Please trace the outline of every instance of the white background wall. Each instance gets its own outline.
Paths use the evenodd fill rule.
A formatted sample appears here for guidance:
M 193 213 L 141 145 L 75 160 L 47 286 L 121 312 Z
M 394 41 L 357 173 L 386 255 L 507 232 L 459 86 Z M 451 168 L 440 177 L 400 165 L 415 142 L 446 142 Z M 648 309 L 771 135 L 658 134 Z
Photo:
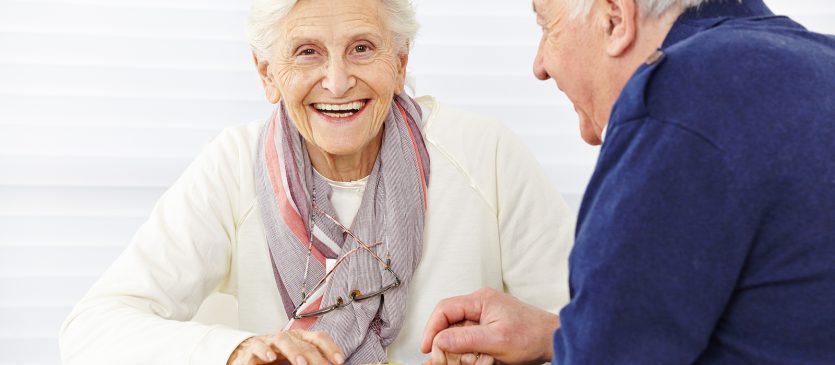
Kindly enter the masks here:
M 58 327 L 71 308 L 108 264 L 118 255 L 149 212 L 154 202 L 200 150 L 206 141 L 224 127 L 266 117 L 271 107 L 265 102 L 242 35 L 247 0 L 0 0 L 0 364 L 59 364 L 56 336 Z M 500 117 L 527 142 L 567 200 L 576 209 L 595 160 L 597 150 L 580 142 L 574 110 L 550 82 L 539 82 L 532 77 L 531 64 L 539 36 L 529 0 L 416 0 L 422 28 L 410 61 L 412 75 L 417 79 L 417 94 L 432 94 L 454 106 Z M 790 15 L 813 30 L 835 34 L 835 2 L 828 0 L 770 0 L 773 10 Z

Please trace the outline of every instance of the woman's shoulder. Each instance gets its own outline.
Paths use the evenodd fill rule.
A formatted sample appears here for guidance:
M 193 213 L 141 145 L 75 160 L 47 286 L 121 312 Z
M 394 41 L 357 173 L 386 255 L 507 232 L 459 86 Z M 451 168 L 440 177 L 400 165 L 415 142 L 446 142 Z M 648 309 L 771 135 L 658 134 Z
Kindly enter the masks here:
M 495 207 L 495 197 L 499 195 L 499 179 L 505 182 L 502 186 L 511 186 L 513 181 L 544 181 L 542 169 L 526 145 L 507 127 L 497 119 L 447 106 L 430 97 L 422 97 L 417 99 L 425 111 L 423 131 L 432 162 L 433 180 L 437 176 L 436 172 L 463 176 L 469 185 L 478 191 L 489 205 Z
M 210 145 L 215 145 L 219 148 L 226 149 L 235 149 L 241 151 L 250 151 L 254 152 L 257 147 L 259 137 L 265 122 L 262 120 L 257 120 L 224 128 L 210 141 Z
M 431 96 L 421 96 L 416 99 L 423 109 L 424 113 L 424 122 L 423 129 L 424 135 L 439 139 L 446 139 L 445 136 L 463 137 L 467 139 L 476 139 L 490 136 L 496 138 L 509 131 L 498 119 L 480 114 L 463 110 L 439 101 Z
M 455 157 L 460 158 L 477 153 L 490 153 L 497 148 L 504 140 L 515 137 L 512 131 L 496 118 L 464 110 L 438 101 L 430 96 L 423 96 L 416 99 L 422 107 L 424 112 L 424 123 L 422 127 L 423 135 L 431 147 L 438 148 Z
M 227 185 L 247 186 L 251 183 L 253 166 L 256 156 L 256 152 L 261 128 L 264 124 L 263 120 L 227 127 L 222 130 L 214 137 L 210 139 L 183 175 L 186 180 L 197 179 L 202 176 L 215 176 Z
M 202 159 L 206 162 L 215 165 L 227 165 L 239 168 L 249 165 L 254 161 L 259 138 L 264 121 L 254 121 L 248 123 L 227 127 L 222 130 L 211 139 L 210 139 L 198 158 L 198 160 Z
M 424 116 L 423 134 L 430 149 L 438 149 L 445 158 L 451 159 L 464 168 L 479 168 L 484 166 L 485 158 L 495 160 L 496 154 L 500 151 L 511 149 L 527 150 L 527 148 L 512 131 L 496 118 L 458 109 L 440 102 L 430 96 L 423 96 L 416 99 L 423 108 Z

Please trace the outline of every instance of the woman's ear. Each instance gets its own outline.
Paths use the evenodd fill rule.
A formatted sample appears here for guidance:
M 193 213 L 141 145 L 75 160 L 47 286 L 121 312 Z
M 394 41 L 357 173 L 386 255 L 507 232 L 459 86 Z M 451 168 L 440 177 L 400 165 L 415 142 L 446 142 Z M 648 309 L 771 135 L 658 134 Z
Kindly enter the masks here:
M 274 104 L 278 103 L 280 99 L 280 92 L 269 70 L 269 64 L 267 60 L 263 59 L 254 52 L 252 54 L 255 65 L 263 86 L 267 100 L 271 103 Z
M 395 94 L 399 94 L 404 92 L 405 88 L 406 78 L 406 72 L 408 61 L 409 56 L 408 51 L 398 56 L 399 64 L 397 75 L 397 84 Z
M 617 57 L 621 56 L 629 50 L 635 42 L 637 34 L 637 29 L 636 24 L 638 16 L 637 5 L 635 0 L 600 0 L 603 4 L 603 15 L 606 28 L 606 51 L 609 56 L 613 57 Z

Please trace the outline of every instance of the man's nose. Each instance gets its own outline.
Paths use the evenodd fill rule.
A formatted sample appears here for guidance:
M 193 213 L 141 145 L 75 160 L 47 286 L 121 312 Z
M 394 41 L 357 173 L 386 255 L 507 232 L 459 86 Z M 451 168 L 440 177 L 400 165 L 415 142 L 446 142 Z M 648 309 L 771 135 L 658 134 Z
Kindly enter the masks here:
M 534 61 L 533 66 L 533 71 L 536 78 L 540 80 L 549 80 L 550 76 L 544 66 L 544 55 L 543 57 L 544 37 L 540 42 Z
M 337 59 L 333 59 L 329 61 L 327 68 L 326 74 L 322 82 L 322 87 L 327 90 L 328 90 L 336 97 L 343 97 L 356 83 L 356 79 L 349 71 L 347 66 L 343 60 Z

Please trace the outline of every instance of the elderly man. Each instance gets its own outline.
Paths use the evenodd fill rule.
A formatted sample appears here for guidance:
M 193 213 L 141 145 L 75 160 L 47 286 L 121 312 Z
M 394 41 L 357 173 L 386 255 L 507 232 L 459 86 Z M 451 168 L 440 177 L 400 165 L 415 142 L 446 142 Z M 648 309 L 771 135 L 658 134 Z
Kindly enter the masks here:
M 503 363 L 619 364 L 835 364 L 835 38 L 810 32 L 786 17 L 775 16 L 761 0 L 533 0 L 543 35 L 534 67 L 538 79 L 554 79 L 576 106 L 583 140 L 603 146 L 581 207 L 570 265 L 572 300 L 556 317 L 506 295 L 486 290 L 440 302 L 428 323 L 421 349 L 427 353 L 432 346 L 450 353 L 487 353 Z M 479 322 L 477 326 L 446 328 L 462 320 Z

